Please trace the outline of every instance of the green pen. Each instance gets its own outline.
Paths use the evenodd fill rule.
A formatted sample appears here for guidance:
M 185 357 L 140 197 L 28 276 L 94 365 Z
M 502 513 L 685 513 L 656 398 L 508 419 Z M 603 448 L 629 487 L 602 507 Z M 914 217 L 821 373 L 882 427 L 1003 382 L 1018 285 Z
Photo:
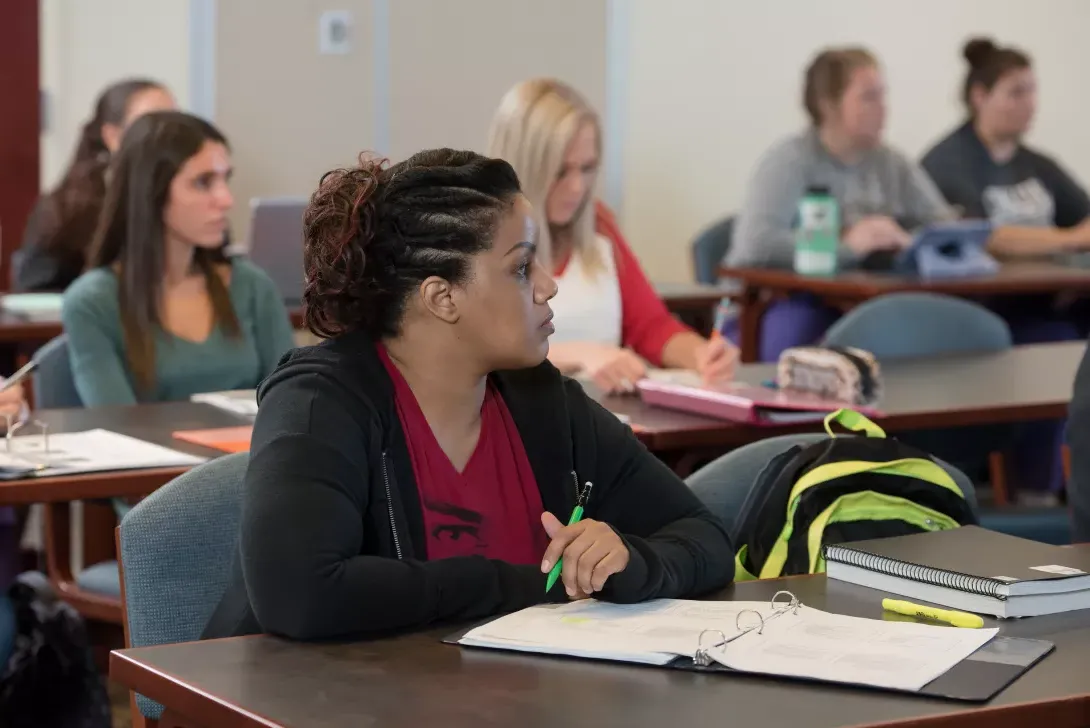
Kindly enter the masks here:
M 593 484 L 588 480 L 577 497 L 577 503 L 570 517 L 567 525 L 572 526 L 580 521 L 584 512 L 584 507 Z M 562 570 L 562 558 L 560 558 L 550 571 L 548 575 L 545 591 L 547 593 L 552 589 L 560 575 Z

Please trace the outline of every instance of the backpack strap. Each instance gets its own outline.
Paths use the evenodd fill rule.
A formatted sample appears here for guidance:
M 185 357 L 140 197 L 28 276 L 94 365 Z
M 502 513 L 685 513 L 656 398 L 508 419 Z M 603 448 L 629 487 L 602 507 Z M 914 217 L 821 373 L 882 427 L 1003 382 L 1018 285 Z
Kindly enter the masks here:
M 886 434 L 883 429 L 860 413 L 849 409 L 840 409 L 826 416 L 824 423 L 825 430 L 832 437 L 838 436 L 833 431 L 832 426 L 834 422 L 853 432 L 864 432 L 867 437 L 878 438 L 885 438 Z
M 747 556 L 748 545 L 742 545 L 736 555 L 735 562 L 735 582 L 752 581 L 758 579 L 748 569 L 745 564 Z
M 802 492 L 825 482 L 866 472 L 872 472 L 917 478 L 948 489 L 964 498 L 961 489 L 949 474 L 937 463 L 916 458 L 907 458 L 888 462 L 842 461 L 822 465 L 806 473 L 796 481 L 789 498 L 787 516 L 780 536 L 773 545 L 760 571 L 759 579 L 774 578 L 781 574 L 788 556 L 788 542 L 793 532 L 795 511 Z
M 822 541 L 825 529 L 829 524 L 854 520 L 897 519 L 910 523 L 923 531 L 950 530 L 959 527 L 959 523 L 950 516 L 897 496 L 871 491 L 861 491 L 840 496 L 816 517 L 810 526 L 807 535 L 809 559 L 809 574 L 824 572 L 824 560 L 822 552 Z

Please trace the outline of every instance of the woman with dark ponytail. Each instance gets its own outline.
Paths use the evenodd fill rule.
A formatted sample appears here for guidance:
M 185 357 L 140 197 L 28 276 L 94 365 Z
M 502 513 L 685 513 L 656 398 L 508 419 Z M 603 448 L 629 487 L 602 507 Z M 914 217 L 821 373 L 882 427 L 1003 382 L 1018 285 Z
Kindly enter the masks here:
M 22 248 L 16 255 L 13 286 L 20 291 L 62 291 L 83 272 L 86 256 L 105 194 L 106 184 L 105 175 L 111 156 L 118 148 L 125 129 L 137 118 L 150 111 L 172 109 L 176 104 L 170 92 L 157 82 L 146 79 L 126 79 L 111 85 L 98 96 L 92 116 L 83 126 L 71 161 L 60 182 L 52 192 L 42 198 L 32 212 L 27 225 Z
M 1015 48 L 998 46 L 988 38 L 971 39 L 962 50 L 969 68 L 961 90 L 968 117 L 962 125 L 926 153 L 921 163 L 950 203 L 960 207 L 964 216 L 989 219 L 997 228 L 990 241 L 992 252 L 1008 258 L 1031 257 L 1090 249 L 1090 200 L 1085 189 L 1051 158 L 1024 145 L 1023 139 L 1032 124 L 1037 102 L 1037 84 L 1029 56 Z
M 1007 259 L 1039 257 L 1090 250 L 1090 196 L 1056 161 L 1022 143 L 1036 112 L 1037 84 L 1029 56 L 1017 48 L 997 46 L 991 39 L 978 38 L 969 40 L 962 51 L 969 67 L 960 92 L 968 115 L 963 124 L 935 146 L 923 157 L 922 164 L 949 203 L 958 207 L 965 217 L 989 219 L 995 227 L 988 244 L 992 252 Z M 1032 296 L 1007 296 L 986 303 L 1008 322 L 1015 345 L 1084 339 L 1090 326 L 1087 301 L 1066 302 L 1051 294 Z M 1011 459 L 1020 499 L 1029 505 L 1054 504 L 1063 481 L 1060 451 L 1063 434 L 1062 420 L 1025 424 Z
M 392 167 L 365 157 L 357 167 L 326 174 L 304 215 L 305 305 L 308 328 L 329 339 L 316 346 L 295 350 L 262 385 L 243 495 L 239 566 L 205 632 L 206 637 L 267 632 L 298 639 L 341 638 L 417 628 L 443 620 L 470 620 L 543 602 L 595 597 L 620 602 L 695 595 L 723 587 L 733 575 L 734 557 L 726 530 L 675 474 L 642 446 L 628 427 L 547 361 L 556 283 L 537 257 L 534 212 L 508 162 L 442 148 L 419 153 Z M 545 575 L 560 561 L 563 581 L 547 592 Z M 578 499 L 587 516 L 576 525 L 564 526 Z

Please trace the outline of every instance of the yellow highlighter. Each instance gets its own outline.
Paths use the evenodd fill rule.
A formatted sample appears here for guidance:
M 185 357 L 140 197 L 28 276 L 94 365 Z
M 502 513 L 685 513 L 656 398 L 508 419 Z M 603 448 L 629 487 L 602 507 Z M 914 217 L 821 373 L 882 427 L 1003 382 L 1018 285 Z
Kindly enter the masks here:
M 978 615 L 957 611 L 919 605 L 906 601 L 890 599 L 882 599 L 882 605 L 883 609 L 905 615 L 919 617 L 947 623 L 955 627 L 966 628 L 982 628 L 984 623 L 982 618 Z

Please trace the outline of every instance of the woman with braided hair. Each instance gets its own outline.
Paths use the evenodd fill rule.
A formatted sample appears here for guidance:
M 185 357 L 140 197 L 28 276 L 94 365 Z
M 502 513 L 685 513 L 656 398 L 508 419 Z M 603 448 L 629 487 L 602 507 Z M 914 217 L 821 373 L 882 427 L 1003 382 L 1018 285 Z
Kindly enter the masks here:
M 261 386 L 243 499 L 238 568 L 204 635 L 209 637 L 268 632 L 298 639 L 334 638 L 416 628 L 441 620 L 469 620 L 542 602 L 594 597 L 621 602 L 701 594 L 725 585 L 733 575 L 733 552 L 725 528 L 669 469 L 649 453 L 619 419 L 598 405 L 547 361 L 556 282 L 537 261 L 533 212 L 509 163 L 471 153 L 444 149 L 422 152 L 391 167 L 365 157 L 357 167 L 327 173 L 304 215 L 305 321 L 325 342 L 293 351 Z M 563 581 L 546 593 L 546 574 L 560 561 Z M 578 501 L 585 507 L 585 519 L 572 526 L 563 525 Z

